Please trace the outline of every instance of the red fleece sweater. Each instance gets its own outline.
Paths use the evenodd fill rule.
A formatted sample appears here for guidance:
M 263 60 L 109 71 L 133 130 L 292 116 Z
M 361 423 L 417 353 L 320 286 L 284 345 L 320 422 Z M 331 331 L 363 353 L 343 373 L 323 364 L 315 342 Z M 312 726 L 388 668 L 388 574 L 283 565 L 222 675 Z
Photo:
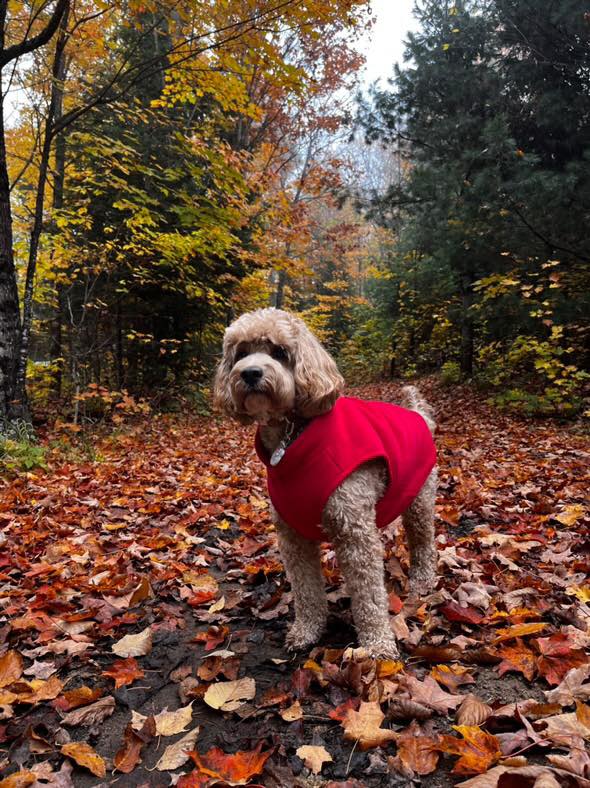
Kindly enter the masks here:
M 287 449 L 279 465 L 271 466 L 269 452 L 265 449 L 258 430 L 255 445 L 258 456 L 267 467 L 267 482 L 271 500 L 284 522 L 307 538 L 318 541 L 326 538 L 321 528 L 321 518 L 325 504 L 338 485 L 363 463 L 381 457 L 387 462 L 389 485 L 376 507 L 377 526 L 382 527 L 391 522 L 405 510 L 417 495 L 436 462 L 436 449 L 429 429 L 423 418 L 416 412 L 388 403 L 340 397 L 329 412 L 313 420 Z

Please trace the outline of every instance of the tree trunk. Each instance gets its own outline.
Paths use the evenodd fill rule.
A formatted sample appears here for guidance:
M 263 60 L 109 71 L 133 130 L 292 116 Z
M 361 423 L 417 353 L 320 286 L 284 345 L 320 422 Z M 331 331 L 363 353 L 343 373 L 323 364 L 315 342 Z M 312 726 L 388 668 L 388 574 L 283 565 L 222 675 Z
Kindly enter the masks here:
M 24 419 L 27 415 L 26 374 L 33 314 L 33 306 L 34 284 L 40 239 L 43 228 L 43 215 L 45 195 L 53 137 L 53 129 L 57 109 L 63 105 L 63 82 L 65 75 L 65 48 L 67 40 L 67 27 L 70 9 L 67 7 L 61 18 L 52 71 L 52 87 L 50 103 L 45 123 L 44 139 L 40 163 L 33 226 L 31 233 L 23 303 L 23 317 L 15 385 L 15 399 L 12 410 L 13 414 Z
M 63 349 L 62 345 L 63 339 L 63 327 L 65 301 L 64 294 L 64 285 L 58 281 L 56 288 L 56 310 L 52 348 L 52 359 L 57 362 L 55 378 L 55 387 L 56 395 L 60 398 L 62 389 Z M 63 129 L 56 134 L 55 143 L 55 173 L 53 187 L 53 198 L 52 207 L 54 215 L 63 207 L 64 195 L 66 148 L 66 133 Z M 55 110 L 55 124 L 60 121 L 63 111 L 63 79 L 58 85 L 58 98 Z M 54 227 L 54 233 L 58 229 Z
M 461 353 L 460 358 L 461 372 L 464 378 L 472 377 L 473 371 L 474 343 L 474 327 L 471 309 L 473 302 L 473 278 L 470 273 L 462 273 L 461 279 L 462 316 L 461 325 Z
M 13 253 L 12 222 L 9 179 L 7 167 L 3 111 L 3 88 L 0 70 L 0 431 L 11 416 L 17 355 L 18 341 L 20 334 L 20 313 Z M 4 18 L 0 22 L 3 28 Z
M 284 291 L 287 278 L 286 272 L 283 270 L 278 271 L 277 288 L 275 294 L 275 301 L 274 305 L 276 309 L 281 309 L 283 305 L 284 295 Z

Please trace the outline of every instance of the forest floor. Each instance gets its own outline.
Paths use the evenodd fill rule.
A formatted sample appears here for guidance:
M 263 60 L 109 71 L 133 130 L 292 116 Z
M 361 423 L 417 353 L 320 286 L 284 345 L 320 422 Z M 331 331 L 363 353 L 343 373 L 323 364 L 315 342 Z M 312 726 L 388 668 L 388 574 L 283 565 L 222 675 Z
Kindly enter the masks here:
M 406 596 L 407 551 L 395 524 L 384 533 L 392 623 L 402 650 L 401 662 L 375 661 L 353 647 L 355 634 L 333 555 L 326 546 L 324 565 L 331 602 L 330 629 L 311 653 L 289 655 L 283 645 L 292 607 L 268 512 L 262 468 L 253 451 L 252 430 L 210 418 L 157 416 L 110 431 L 75 436 L 51 451 L 48 471 L 35 470 L 0 483 L 0 786 L 197 786 L 228 785 L 359 787 L 394 785 L 509 787 L 590 786 L 590 665 L 587 654 L 590 643 L 588 503 L 590 442 L 579 427 L 502 415 L 469 388 L 443 388 L 428 379 L 421 386 L 437 411 L 440 478 L 437 518 L 440 581 L 437 590 L 421 601 Z M 396 385 L 357 388 L 359 397 L 395 399 Z

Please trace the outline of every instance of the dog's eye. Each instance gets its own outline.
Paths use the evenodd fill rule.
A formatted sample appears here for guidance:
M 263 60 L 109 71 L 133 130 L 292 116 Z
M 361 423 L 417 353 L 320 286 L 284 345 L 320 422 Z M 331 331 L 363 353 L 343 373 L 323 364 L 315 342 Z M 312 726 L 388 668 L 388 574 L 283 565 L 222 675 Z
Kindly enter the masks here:
M 246 357 L 248 354 L 246 350 L 244 349 L 239 349 L 235 354 L 234 359 L 234 363 L 235 363 Z
M 271 357 L 278 361 L 283 362 L 288 360 L 288 354 L 284 347 L 277 346 L 272 349 L 271 353 Z

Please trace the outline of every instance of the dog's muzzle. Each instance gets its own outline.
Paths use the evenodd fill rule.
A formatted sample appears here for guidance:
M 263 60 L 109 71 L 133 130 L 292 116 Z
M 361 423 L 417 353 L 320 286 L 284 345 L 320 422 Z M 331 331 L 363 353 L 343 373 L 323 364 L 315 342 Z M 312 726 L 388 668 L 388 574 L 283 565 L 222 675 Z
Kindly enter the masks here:
M 253 366 L 254 367 L 249 367 L 241 371 L 241 377 L 244 382 L 251 388 L 255 388 L 261 380 L 263 376 L 263 372 L 262 368 Z

